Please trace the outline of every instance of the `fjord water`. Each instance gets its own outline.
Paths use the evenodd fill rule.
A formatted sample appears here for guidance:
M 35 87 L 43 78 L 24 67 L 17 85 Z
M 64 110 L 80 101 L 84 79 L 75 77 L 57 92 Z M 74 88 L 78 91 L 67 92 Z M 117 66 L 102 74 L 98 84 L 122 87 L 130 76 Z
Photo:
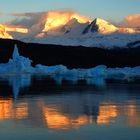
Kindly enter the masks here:
M 94 140 L 139 140 L 140 136 L 140 81 L 130 81 L 130 83 L 125 81 L 113 82 L 115 81 L 106 81 L 102 78 L 88 79 L 76 81 L 71 81 L 63 80 L 59 78 L 51 78 L 43 76 L 20 75 L 12 76 L 2 76 L 0 79 L 0 139 L 5 140 L 47 140 Z

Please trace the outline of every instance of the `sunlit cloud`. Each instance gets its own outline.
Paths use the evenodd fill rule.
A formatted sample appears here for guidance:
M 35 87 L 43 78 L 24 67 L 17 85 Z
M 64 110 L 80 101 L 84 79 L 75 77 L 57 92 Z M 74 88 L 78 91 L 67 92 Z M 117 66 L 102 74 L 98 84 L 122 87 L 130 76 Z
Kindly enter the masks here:
M 55 11 L 42 12 L 32 13 L 13 13 L 10 15 L 16 18 L 10 22 L 9 23 L 9 24 L 18 26 L 26 28 L 30 29 L 29 30 L 28 34 L 35 35 L 41 32 L 47 32 L 47 31 L 56 27 L 62 26 L 66 24 L 68 22 L 73 18 L 76 18 L 78 22 L 83 23 L 89 22 L 90 20 L 90 19 L 84 16 L 82 16 L 76 12 L 71 10 L 63 10 L 59 11 L 55 10 Z
M 15 17 L 15 19 L 11 21 L 10 20 L 10 24 L 15 25 L 25 26 L 25 27 L 29 28 L 33 26 L 35 24 L 37 24 L 40 19 L 41 18 L 43 14 L 46 14 L 43 12 L 40 12 L 36 13 L 14 13 L 10 15 Z
M 30 27 L 38 23 L 39 22 L 43 22 L 43 24 L 47 20 L 53 23 L 56 20 L 57 21 L 61 19 L 63 23 L 64 22 L 68 22 L 71 18 L 78 18 L 76 19 L 80 22 L 86 22 L 90 20 L 90 19 L 84 16 L 82 16 L 76 12 L 71 10 L 64 10 L 60 11 L 59 9 L 59 11 L 55 10 L 55 11 L 42 12 L 32 13 L 14 13 L 10 15 L 15 16 L 15 19 L 11 21 L 11 24 L 16 25 L 20 25 L 28 27 Z
M 125 24 L 132 27 L 136 27 L 140 26 L 140 14 L 133 14 L 135 15 L 130 15 L 126 17 L 125 18 Z
M 125 17 L 123 21 L 119 23 L 114 23 L 118 26 L 125 27 L 140 27 L 140 14 L 131 14 L 133 15 L 129 15 Z

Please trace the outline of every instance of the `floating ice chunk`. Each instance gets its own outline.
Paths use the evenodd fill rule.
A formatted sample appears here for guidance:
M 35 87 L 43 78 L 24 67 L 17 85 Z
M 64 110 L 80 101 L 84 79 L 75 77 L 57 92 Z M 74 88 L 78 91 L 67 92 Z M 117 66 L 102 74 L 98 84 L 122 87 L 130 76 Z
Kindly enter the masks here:
M 63 74 L 67 71 L 69 70 L 64 66 L 62 65 L 48 66 L 44 66 L 40 64 L 39 64 L 35 66 L 35 73 L 43 73 L 48 75 L 59 74 Z
M 34 67 L 31 66 L 32 60 L 31 60 L 28 58 L 24 57 L 19 54 L 16 44 L 13 52 L 12 59 L 10 59 L 8 63 L 4 64 L 0 64 L 0 74 L 4 74 L 2 73 L 9 74 L 21 74 L 25 73 L 36 74 L 43 74 L 55 77 L 62 77 L 58 79 L 60 79 L 60 84 L 63 79 L 74 81 L 85 78 L 89 78 L 102 77 L 105 79 L 111 78 L 112 79 L 126 79 L 126 78 L 139 76 L 140 78 L 140 66 L 132 68 L 128 67 L 122 68 L 107 68 L 106 66 L 102 65 L 97 66 L 93 68 L 83 69 L 69 69 L 65 66 L 61 65 L 49 66 L 44 66 L 40 64 L 39 64 Z
M 31 65 L 32 61 L 30 59 L 19 55 L 18 49 L 16 45 L 15 46 L 12 57 L 13 58 L 8 60 L 10 61 L 6 64 L 0 64 L 0 73 L 13 73 L 11 74 L 16 73 L 33 73 L 34 71 L 34 69 Z
M 134 68 L 129 67 L 121 68 L 108 68 L 107 71 L 107 78 L 116 79 L 127 79 L 131 78 L 140 77 L 140 66 L 136 67 L 132 67 Z
M 107 67 L 104 65 L 101 65 L 97 66 L 95 68 L 91 68 L 90 71 L 92 77 L 105 77 L 106 75 Z

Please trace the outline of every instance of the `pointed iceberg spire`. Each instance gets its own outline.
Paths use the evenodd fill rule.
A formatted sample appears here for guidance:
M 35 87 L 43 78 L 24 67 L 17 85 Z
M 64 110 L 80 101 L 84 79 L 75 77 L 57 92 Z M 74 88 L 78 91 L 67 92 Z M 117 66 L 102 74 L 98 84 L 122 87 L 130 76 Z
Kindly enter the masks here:
M 17 44 L 15 44 L 13 54 L 12 56 L 13 60 L 19 58 L 20 55 L 19 54 Z

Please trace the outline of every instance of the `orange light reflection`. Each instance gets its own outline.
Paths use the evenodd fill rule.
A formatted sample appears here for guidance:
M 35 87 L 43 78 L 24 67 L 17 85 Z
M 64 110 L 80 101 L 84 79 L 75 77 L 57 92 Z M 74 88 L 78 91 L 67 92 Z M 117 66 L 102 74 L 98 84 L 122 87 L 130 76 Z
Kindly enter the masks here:
M 28 104 L 26 103 L 20 103 L 16 105 L 18 107 L 14 108 L 14 104 L 12 100 L 0 100 L 0 119 L 15 119 L 13 118 L 18 119 L 20 119 L 27 118 L 28 114 Z

